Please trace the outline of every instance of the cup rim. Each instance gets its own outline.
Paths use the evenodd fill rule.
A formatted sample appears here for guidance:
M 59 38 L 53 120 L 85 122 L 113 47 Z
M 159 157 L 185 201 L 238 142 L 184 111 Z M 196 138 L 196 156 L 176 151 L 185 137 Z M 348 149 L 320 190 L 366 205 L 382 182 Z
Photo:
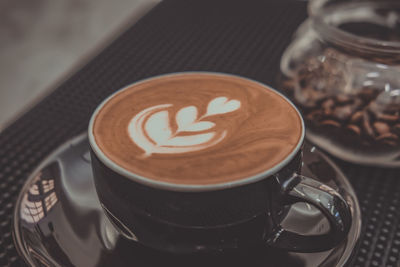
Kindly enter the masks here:
M 90 119 L 88 130 L 88 137 L 91 150 L 104 165 L 120 175 L 133 181 L 153 188 L 171 191 L 191 192 L 195 192 L 219 190 L 233 188 L 257 182 L 273 175 L 280 171 L 283 168 L 295 157 L 302 146 L 305 136 L 305 124 L 300 112 L 296 107 L 286 96 L 266 84 L 239 75 L 226 73 L 203 71 L 185 71 L 183 72 L 175 72 L 158 75 L 136 81 L 118 90 L 107 97 L 97 106 Z M 132 86 L 140 84 L 156 79 L 173 76 L 190 75 L 194 74 L 199 75 L 208 75 L 230 77 L 240 78 L 257 84 L 277 94 L 287 101 L 294 109 L 297 113 L 300 119 L 302 127 L 302 130 L 300 138 L 296 146 L 290 154 L 282 161 L 270 168 L 258 174 L 245 178 L 232 181 L 213 184 L 179 184 L 154 180 L 134 173 L 120 166 L 107 157 L 98 146 L 93 135 L 93 129 L 95 118 L 104 105 L 116 95 L 132 87 Z

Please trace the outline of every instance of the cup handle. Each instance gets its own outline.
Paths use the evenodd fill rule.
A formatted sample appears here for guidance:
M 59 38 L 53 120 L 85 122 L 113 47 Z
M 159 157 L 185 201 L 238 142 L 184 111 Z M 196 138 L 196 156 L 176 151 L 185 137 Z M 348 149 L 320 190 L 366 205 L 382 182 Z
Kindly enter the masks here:
M 346 200 L 333 189 L 328 186 L 313 179 L 296 174 L 294 174 L 291 178 L 281 185 L 283 202 L 284 205 L 291 205 L 298 202 L 305 202 L 317 207 L 328 220 L 330 225 L 330 232 L 318 235 L 302 235 L 286 230 L 275 219 L 275 228 L 272 232 L 266 239 L 268 245 L 287 250 L 297 252 L 318 252 L 330 249 L 336 246 L 346 238 L 351 226 L 351 212 Z

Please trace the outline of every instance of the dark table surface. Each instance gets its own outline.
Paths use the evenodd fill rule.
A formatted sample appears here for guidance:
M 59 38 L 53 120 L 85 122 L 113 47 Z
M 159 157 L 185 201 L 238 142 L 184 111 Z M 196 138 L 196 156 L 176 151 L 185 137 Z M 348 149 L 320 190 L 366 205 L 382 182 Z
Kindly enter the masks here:
M 165 0 L 125 33 L 32 109 L 0 134 L 0 266 L 19 266 L 21 261 L 13 245 L 11 229 L 11 220 L 14 204 L 19 191 L 27 177 L 37 164 L 59 145 L 74 136 L 86 130 L 91 113 L 103 98 L 122 87 L 140 79 L 159 74 L 181 71 L 200 70 L 224 72 L 242 75 L 274 86 L 279 72 L 279 63 L 282 52 L 290 42 L 292 33 L 306 17 L 306 2 L 292 1 L 243 1 L 205 0 Z M 357 193 L 363 213 L 363 230 L 359 245 L 349 266 L 398 266 L 400 258 L 400 169 L 384 169 L 354 165 L 335 159 L 348 176 Z

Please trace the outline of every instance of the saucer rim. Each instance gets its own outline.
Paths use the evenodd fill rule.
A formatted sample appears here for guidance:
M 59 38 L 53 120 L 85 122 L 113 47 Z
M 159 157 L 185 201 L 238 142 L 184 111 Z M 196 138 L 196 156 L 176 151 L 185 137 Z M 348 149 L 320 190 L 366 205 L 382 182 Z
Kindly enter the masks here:
M 339 166 L 320 149 L 307 140 L 304 144 L 304 151 L 310 151 L 308 153 L 316 153 L 332 167 L 338 174 L 336 178 L 339 180 L 341 185 L 345 185 L 341 188 L 346 188 L 345 195 L 347 203 L 349 201 L 346 197 L 350 197 L 353 205 L 350 206 L 352 217 L 352 224 L 350 229 L 354 228 L 354 234 L 352 235 L 348 234 L 347 238 L 342 242 L 346 242 L 344 251 L 341 255 L 336 267 L 342 267 L 349 263 L 354 255 L 354 251 L 359 247 L 362 225 L 361 208 L 356 194 L 353 187 L 348 179 Z M 59 146 L 46 156 L 32 171 L 25 181 L 23 186 L 20 190 L 18 197 L 15 203 L 12 219 L 12 235 L 15 247 L 19 255 L 28 266 L 37 266 L 31 259 L 30 253 L 29 255 L 20 234 L 20 218 L 19 213 L 24 194 L 29 188 L 32 182 L 36 177 L 40 170 L 47 166 L 51 163 L 59 160 L 56 156 L 61 152 L 71 147 L 84 141 L 88 136 L 86 132 L 84 132 L 68 140 Z M 45 259 L 50 262 L 55 266 L 61 266 L 50 257 Z M 327 259 L 329 259 L 330 253 L 326 257 L 322 263 Z M 352 245 L 350 250 L 348 244 Z M 296 252 L 287 252 L 291 254 Z M 89 141 L 87 146 L 90 146 Z

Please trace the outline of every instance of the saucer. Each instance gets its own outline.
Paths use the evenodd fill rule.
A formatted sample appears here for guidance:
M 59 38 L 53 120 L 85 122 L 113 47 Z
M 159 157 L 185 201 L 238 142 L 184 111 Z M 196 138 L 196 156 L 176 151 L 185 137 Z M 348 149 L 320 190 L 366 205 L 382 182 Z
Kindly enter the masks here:
M 265 246 L 231 253 L 188 255 L 174 255 L 145 248 L 136 241 L 123 238 L 103 212 L 95 191 L 90 163 L 89 146 L 86 133 L 67 142 L 50 155 L 33 173 L 26 182 L 18 198 L 15 209 L 13 227 L 15 244 L 19 253 L 28 265 L 35 266 L 81 266 L 85 267 L 100 266 L 185 266 L 261 266 L 265 267 L 329 266 L 343 266 L 348 262 L 359 237 L 361 228 L 361 217 L 359 205 L 355 194 L 350 184 L 338 167 L 329 159 L 314 147 L 308 144 L 305 145 L 303 164 L 301 174 L 319 180 L 341 193 L 351 208 L 353 220 L 349 235 L 343 243 L 328 251 L 316 253 L 293 253 Z M 284 227 L 302 234 L 316 234 L 329 230 L 329 223 L 318 210 L 305 203 L 297 203 L 291 207 L 283 222 Z

